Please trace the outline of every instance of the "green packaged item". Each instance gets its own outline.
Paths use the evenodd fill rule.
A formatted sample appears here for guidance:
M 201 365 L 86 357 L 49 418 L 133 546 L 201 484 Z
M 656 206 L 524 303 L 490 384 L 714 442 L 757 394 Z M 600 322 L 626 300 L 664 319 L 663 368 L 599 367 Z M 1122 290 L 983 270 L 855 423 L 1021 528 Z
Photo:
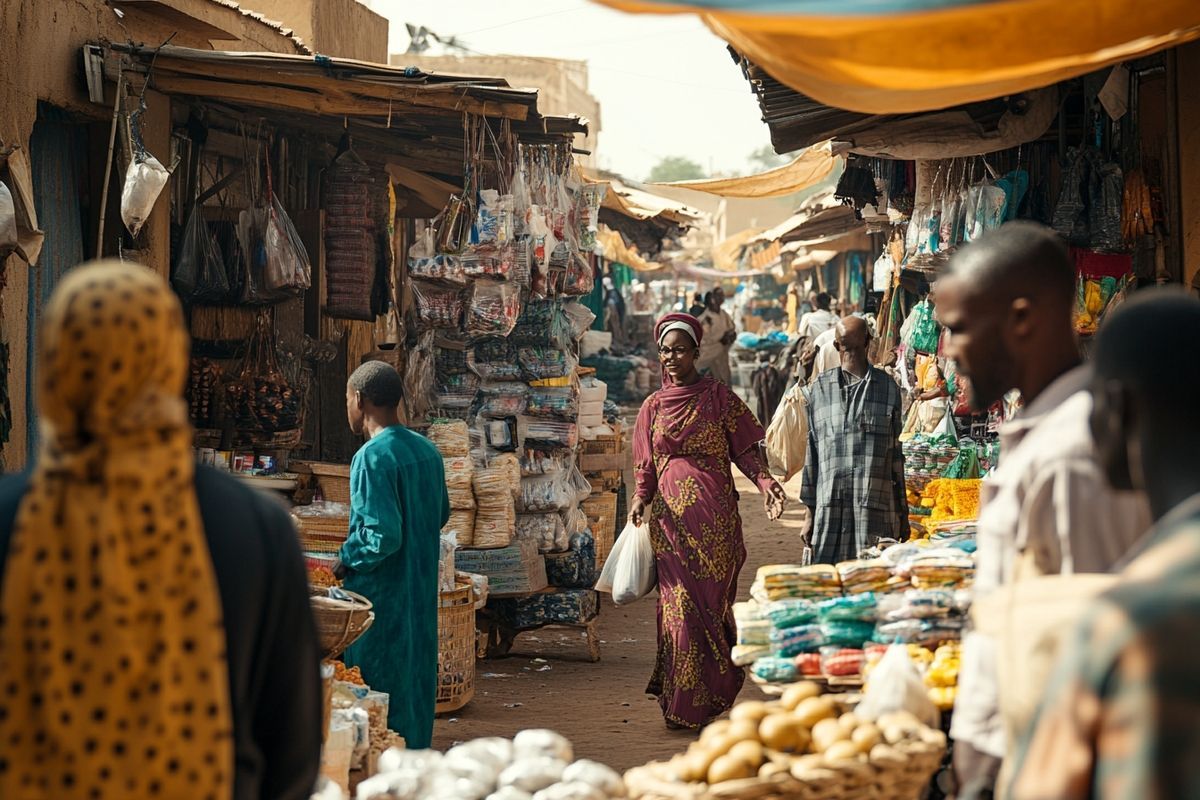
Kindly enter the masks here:
M 801 598 L 787 598 L 767 603 L 764 607 L 765 615 L 776 629 L 790 628 L 816 621 L 817 617 L 816 607 L 811 601 Z
M 844 621 L 851 622 L 871 622 L 876 618 L 877 600 L 874 592 L 865 592 L 826 600 L 819 603 L 817 609 L 822 623 L 828 623 Z
M 857 621 L 833 621 L 822 623 L 820 627 L 827 646 L 861 648 L 865 642 L 870 642 L 875 633 L 875 626 L 873 622 Z
M 798 670 L 792 659 L 777 657 L 764 657 L 754 662 L 752 669 L 753 674 L 760 679 L 771 682 L 781 682 L 794 681 L 798 676 Z

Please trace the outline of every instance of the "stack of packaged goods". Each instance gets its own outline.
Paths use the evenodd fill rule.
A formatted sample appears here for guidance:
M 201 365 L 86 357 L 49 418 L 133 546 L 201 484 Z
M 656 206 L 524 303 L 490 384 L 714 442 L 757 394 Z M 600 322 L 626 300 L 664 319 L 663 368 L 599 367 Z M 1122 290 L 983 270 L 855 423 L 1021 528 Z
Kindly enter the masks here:
M 897 545 L 884 550 L 881 556 L 830 565 L 768 565 L 760 568 L 751 590 L 751 600 L 733 606 L 738 635 L 732 658 L 738 666 L 747 666 L 761 682 L 786 682 L 801 677 L 823 678 L 833 684 L 857 682 L 874 649 L 897 643 L 929 648 L 929 652 L 943 646 L 958 646 L 971 604 L 968 589 L 974 576 L 973 536 L 959 532 L 951 545 L 935 547 L 924 541 Z M 940 703 L 953 695 L 945 676 L 954 672 L 947 667 L 934 673 L 929 686 L 940 693 L 933 701 Z M 946 660 L 957 652 L 951 649 L 944 653 Z
M 508 470 L 500 465 L 482 468 L 476 471 L 473 480 L 473 487 L 476 510 L 474 534 L 472 546 L 478 548 L 493 548 L 504 547 L 512 542 L 516 527 L 516 518 L 513 492 Z

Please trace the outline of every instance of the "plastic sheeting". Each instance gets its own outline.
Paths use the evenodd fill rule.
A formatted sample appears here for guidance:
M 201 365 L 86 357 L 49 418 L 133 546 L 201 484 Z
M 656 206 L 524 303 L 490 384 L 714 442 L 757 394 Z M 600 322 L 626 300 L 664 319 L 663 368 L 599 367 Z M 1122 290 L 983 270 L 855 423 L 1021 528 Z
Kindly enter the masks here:
M 605 5 L 634 13 L 698 13 L 711 30 L 782 83 L 829 106 L 872 114 L 897 114 L 936 110 L 1042 87 L 1200 38 L 1200 4 L 1193 0 L 939 0 L 693 0 L 595 0 Z

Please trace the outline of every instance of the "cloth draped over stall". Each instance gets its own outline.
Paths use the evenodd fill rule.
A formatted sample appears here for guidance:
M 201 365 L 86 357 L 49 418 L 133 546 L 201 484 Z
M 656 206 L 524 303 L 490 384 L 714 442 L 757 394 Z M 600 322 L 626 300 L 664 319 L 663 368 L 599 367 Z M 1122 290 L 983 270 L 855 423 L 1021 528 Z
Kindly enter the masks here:
M 826 141 L 807 148 L 788 164 L 760 173 L 743 177 L 665 182 L 658 185 L 690 189 L 724 197 L 741 198 L 765 198 L 786 196 L 815 185 L 832 175 L 839 159 L 832 152 L 832 142 Z
M 1200 5 L 1193 0 L 1010 0 L 689 0 L 596 0 L 606 5 L 634 13 L 698 13 L 711 30 L 782 83 L 829 106 L 872 114 L 896 114 L 935 110 L 1042 87 L 1200 38 Z M 896 58 L 896 48 L 903 46 L 903 58 Z

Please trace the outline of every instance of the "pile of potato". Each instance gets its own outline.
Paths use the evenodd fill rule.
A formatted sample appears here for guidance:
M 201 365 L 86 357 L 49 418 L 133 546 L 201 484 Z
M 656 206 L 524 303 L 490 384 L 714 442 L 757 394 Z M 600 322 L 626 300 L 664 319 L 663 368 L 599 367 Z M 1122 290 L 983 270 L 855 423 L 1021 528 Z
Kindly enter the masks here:
M 876 722 L 864 721 L 852 712 L 847 712 L 834 695 L 822 695 L 818 685 L 806 682 L 789 687 L 778 702 L 747 701 L 735 706 L 728 720 L 715 721 L 703 730 L 699 740 L 669 762 L 667 770 L 675 781 L 713 784 L 749 778 L 769 778 L 788 774 L 799 781 L 823 780 L 832 769 L 903 766 L 909 758 L 902 748 L 916 741 L 944 750 L 945 735 L 924 725 L 909 712 L 885 714 Z

